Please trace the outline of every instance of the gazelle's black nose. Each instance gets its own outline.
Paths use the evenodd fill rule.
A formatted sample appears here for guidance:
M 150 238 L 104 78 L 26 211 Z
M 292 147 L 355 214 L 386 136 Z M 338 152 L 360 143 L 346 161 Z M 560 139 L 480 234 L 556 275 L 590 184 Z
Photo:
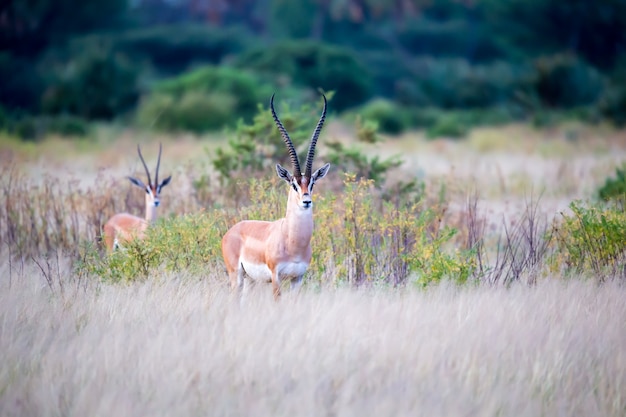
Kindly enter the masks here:
M 154 202 L 154 206 L 157 207 L 159 206 L 160 202 L 159 200 L 155 200 Z

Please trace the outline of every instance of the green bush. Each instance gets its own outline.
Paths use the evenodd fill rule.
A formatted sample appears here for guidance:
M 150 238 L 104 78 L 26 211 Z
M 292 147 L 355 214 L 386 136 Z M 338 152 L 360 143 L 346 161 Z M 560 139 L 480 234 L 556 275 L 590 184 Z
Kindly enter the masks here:
M 89 52 L 76 58 L 57 71 L 55 78 L 50 84 L 44 93 L 41 100 L 41 107 L 44 113 L 51 114 L 71 114 L 87 119 L 111 119 L 127 111 L 134 106 L 139 96 L 138 81 L 139 70 L 125 57 L 121 55 L 111 55 L 107 49 L 93 52 Z
M 371 77 L 366 67 L 361 63 L 356 55 L 347 49 L 318 42 L 300 40 L 302 41 L 285 41 L 266 47 L 258 48 L 245 52 L 235 60 L 235 66 L 263 74 L 277 80 L 286 77 L 286 83 L 292 82 L 297 86 L 307 87 L 314 90 L 335 91 L 334 109 L 338 111 L 361 104 L 370 97 L 372 87 L 371 82 Z
M 9 132 L 14 134 L 24 140 L 36 141 L 48 135 L 53 134 L 69 137 L 84 137 L 88 135 L 90 131 L 90 127 L 88 122 L 82 118 L 70 115 L 60 115 L 56 116 L 24 116 L 5 120 L 4 128 Z
M 602 96 L 598 105 L 598 110 L 601 115 L 612 122 L 618 127 L 622 127 L 626 125 L 626 85 L 618 85 L 607 89 Z
M 292 166 L 283 141 L 267 108 L 260 105 L 252 124 L 240 123 L 226 146 L 218 148 L 212 160 L 213 167 L 217 173 L 220 186 L 230 198 L 239 202 L 248 197 L 242 194 L 240 184 L 248 178 L 269 175 L 274 171 L 273 167 L 276 162 L 286 166 Z M 374 180 L 377 187 L 383 187 L 389 172 L 401 165 L 400 157 L 382 158 L 378 156 L 369 157 L 356 146 L 345 146 L 339 142 L 325 141 L 323 132 L 320 140 L 327 149 L 323 154 L 318 144 L 316 160 L 331 162 L 334 172 L 348 172 L 354 174 L 360 179 L 364 178 Z M 319 105 L 303 104 L 295 110 L 286 101 L 276 105 L 277 112 L 282 122 L 289 133 L 301 161 L 305 161 L 311 134 L 319 118 Z M 357 135 L 363 142 L 374 143 L 378 141 L 378 124 L 370 121 L 362 122 L 361 118 L 357 117 L 355 123 Z M 399 198 L 414 191 L 415 185 L 411 182 L 406 184 L 403 194 Z M 329 107 L 334 104 L 335 95 L 331 91 L 328 95 Z M 201 179 L 197 186 L 206 186 L 209 182 Z M 197 194 L 206 194 L 205 190 L 196 189 Z
M 534 63 L 534 67 L 527 86 L 530 90 L 532 95 L 536 96 L 542 105 L 549 107 L 569 108 L 593 104 L 602 94 L 605 87 L 602 75 L 595 69 L 574 55 L 568 54 L 558 54 L 537 59 Z
M 624 55 L 620 61 L 611 72 L 608 84 L 599 100 L 598 106 L 598 110 L 601 115 L 614 123 L 617 127 L 623 127 L 626 123 L 626 55 Z
M 363 179 L 372 180 L 375 185 L 379 187 L 382 186 L 389 171 L 400 166 L 403 161 L 398 157 L 394 157 L 382 159 L 377 155 L 369 157 L 357 147 L 344 145 L 340 142 L 329 142 L 326 144 L 329 149 L 328 154 L 324 156 L 333 166 L 337 171 L 342 172 L 349 173 L 359 179 Z
M 429 138 L 445 137 L 450 138 L 461 138 L 467 135 L 470 129 L 470 125 L 457 115 L 453 113 L 443 115 L 430 127 L 426 131 L 426 136 Z
M 314 281 L 368 285 L 379 284 L 402 285 L 410 282 L 421 287 L 447 279 L 459 284 L 468 281 L 474 268 L 474 264 L 470 254 L 459 251 L 449 250 L 448 246 L 456 233 L 456 229 L 440 228 L 438 219 L 441 214 L 437 208 L 426 208 L 422 202 L 397 205 L 381 200 L 373 188 L 373 180 L 357 179 L 352 175 L 346 175 L 341 197 L 325 195 L 316 196 L 316 228 L 312 242 L 314 254 L 310 275 Z
M 626 214 L 623 207 L 611 206 L 602 207 L 598 206 L 587 207 L 579 202 L 573 202 L 570 206 L 571 214 L 564 214 L 563 219 L 558 228 L 557 238 L 558 248 L 558 260 L 563 263 L 567 271 L 578 273 L 594 274 L 596 278 L 601 279 L 605 276 L 613 276 L 617 273 L 623 276 L 626 266 Z
M 137 110 L 136 119 L 139 126 L 172 132 L 179 131 L 188 131 L 196 133 L 201 133 L 222 128 L 227 124 L 233 124 L 236 116 L 235 99 L 232 95 L 220 93 L 207 93 L 190 91 L 179 96 L 175 96 L 159 93 L 153 94 L 143 98 Z
M 154 85 L 151 94 L 145 99 L 139 110 L 142 119 L 152 123 L 153 119 L 157 120 L 158 112 L 162 110 L 172 115 L 163 124 L 169 130 L 181 130 L 190 128 L 195 131 L 202 131 L 235 124 L 238 119 L 250 120 L 256 111 L 258 103 L 266 102 L 271 95 L 271 86 L 262 82 L 259 78 L 246 71 L 228 67 L 206 66 L 177 77 L 166 79 Z M 203 123 L 200 119 L 204 111 L 207 121 Z
M 441 137 L 460 138 L 466 136 L 473 127 L 486 126 L 501 125 L 515 121 L 520 120 L 521 116 L 513 109 L 509 107 L 499 106 L 490 108 L 480 109 L 450 110 L 445 110 L 429 108 L 423 109 L 413 109 L 412 124 L 416 127 L 425 128 L 427 137 L 432 138 Z
M 226 231 L 225 218 L 201 212 L 191 215 L 177 216 L 161 219 L 155 224 L 149 228 L 145 239 L 129 242 L 109 256 L 102 257 L 96 248 L 89 246 L 83 249 L 84 253 L 80 257 L 83 261 L 77 264 L 80 273 L 95 274 L 105 281 L 124 282 L 147 278 L 151 272 L 160 269 L 177 272 L 186 271 L 195 274 L 202 274 L 207 268 L 221 263 L 221 238 Z
M 615 178 L 607 178 L 604 184 L 598 191 L 598 195 L 602 200 L 621 199 L 626 202 L 626 163 L 620 168 L 616 168 L 616 174 Z
M 273 166 L 277 163 L 287 167 L 291 166 L 290 158 L 282 138 L 277 129 L 267 105 L 259 104 L 255 115 L 251 123 L 242 122 L 237 125 L 233 135 L 228 141 L 227 146 L 217 148 L 216 152 L 211 162 L 217 174 L 220 185 L 223 190 L 228 190 L 225 194 L 236 201 L 241 200 L 239 183 L 249 178 L 270 175 L 274 171 Z M 319 119 L 321 110 L 321 98 L 314 104 L 309 103 L 301 104 L 295 111 L 289 100 L 280 100 L 276 99 L 275 106 L 278 116 L 289 133 L 301 161 L 305 160 L 311 135 Z M 334 95 L 331 91 L 327 96 L 330 108 L 334 102 Z M 198 184 L 206 184 L 205 180 Z M 203 193 L 202 189 L 196 192 Z M 320 136 L 323 140 L 324 134 Z
M 390 100 L 379 98 L 370 101 L 364 105 L 360 107 L 357 111 L 365 120 L 369 120 L 377 123 L 381 133 L 398 134 L 409 128 L 409 116 L 406 110 Z

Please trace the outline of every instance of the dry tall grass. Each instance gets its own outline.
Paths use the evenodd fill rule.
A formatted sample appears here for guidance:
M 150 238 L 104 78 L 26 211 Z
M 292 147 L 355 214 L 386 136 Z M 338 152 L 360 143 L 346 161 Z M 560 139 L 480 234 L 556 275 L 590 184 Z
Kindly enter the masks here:
M 404 290 L 329 290 L 288 295 L 278 304 L 264 293 L 251 295 L 241 306 L 231 299 L 220 271 L 210 271 L 207 276 L 161 275 L 125 286 L 82 283 L 73 279 L 62 263 L 45 281 L 35 265 L 2 266 L 0 272 L 4 278 L 0 292 L 0 416 L 164 416 L 179 415 L 258 416 L 383 415 L 508 416 L 623 416 L 626 412 L 626 287 L 615 282 L 597 286 L 588 281 L 543 280 L 533 287 L 515 285 L 509 289 L 484 287 L 434 287 L 426 291 Z

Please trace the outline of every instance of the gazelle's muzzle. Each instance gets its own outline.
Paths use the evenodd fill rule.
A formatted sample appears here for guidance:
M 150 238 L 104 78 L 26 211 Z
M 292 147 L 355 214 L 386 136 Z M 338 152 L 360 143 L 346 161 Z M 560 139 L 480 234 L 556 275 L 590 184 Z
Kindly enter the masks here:
M 310 195 L 310 194 L 306 193 L 308 194 L 304 194 L 302 198 L 302 204 L 303 208 L 307 209 L 311 207 L 312 203 L 312 201 Z

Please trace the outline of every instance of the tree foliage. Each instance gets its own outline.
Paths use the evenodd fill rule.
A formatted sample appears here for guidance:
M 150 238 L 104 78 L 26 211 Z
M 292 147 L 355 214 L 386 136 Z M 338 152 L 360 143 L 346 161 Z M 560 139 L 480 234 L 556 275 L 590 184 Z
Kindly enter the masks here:
M 77 3 L 67 0 L 14 0 L 0 4 L 0 102 L 9 118 L 44 112 L 73 114 L 91 119 L 112 118 L 136 109 L 140 110 L 185 107 L 190 111 L 201 109 L 220 115 L 235 113 L 223 124 L 208 122 L 211 129 L 230 125 L 239 117 L 249 118 L 258 104 L 243 90 L 222 101 L 230 105 L 216 108 L 220 96 L 236 93 L 196 91 L 177 96 L 160 91 L 163 79 L 184 77 L 203 65 L 234 67 L 255 73 L 258 83 L 272 89 L 290 89 L 308 100 L 316 90 L 336 91 L 334 110 L 357 109 L 374 99 L 385 99 L 402 108 L 402 117 L 387 117 L 383 129 L 393 132 L 399 130 L 406 108 L 429 107 L 454 111 L 517 108 L 530 118 L 549 110 L 581 111 L 622 124 L 626 121 L 624 62 L 626 58 L 626 2 L 619 0 L 588 1 L 532 0 L 412 0 L 394 1 L 372 0 L 262 0 L 203 1 L 193 0 L 97 0 Z M 189 115 L 188 125 L 195 129 L 204 129 L 200 111 Z M 99 52 L 99 58 L 84 58 Z M 136 100 L 141 92 L 145 100 Z
M 78 2 L 71 0 L 11 0 L 0 4 L 0 16 L 2 16 L 2 30 L 0 30 L 0 50 L 8 50 L 20 55 L 31 55 L 36 54 L 52 43 L 61 42 L 73 35 L 111 27 L 119 24 L 128 8 L 127 0 L 94 0 Z

